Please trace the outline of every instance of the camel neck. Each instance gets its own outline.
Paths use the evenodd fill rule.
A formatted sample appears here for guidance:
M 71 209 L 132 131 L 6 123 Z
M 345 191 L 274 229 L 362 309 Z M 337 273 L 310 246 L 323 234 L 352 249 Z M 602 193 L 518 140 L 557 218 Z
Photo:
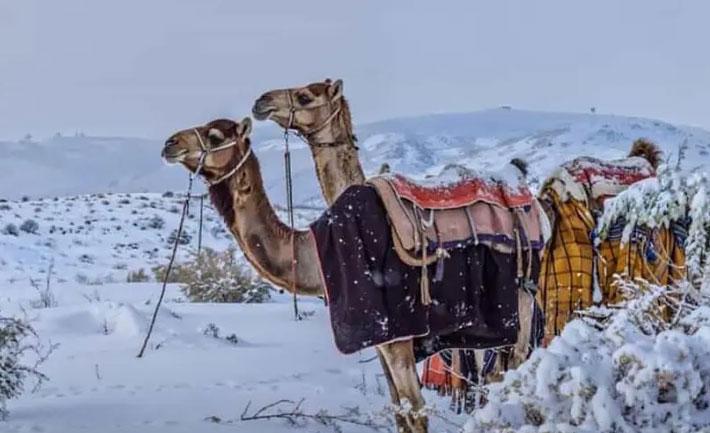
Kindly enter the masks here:
M 291 247 L 291 238 L 293 234 L 296 250 L 296 290 L 300 295 L 322 295 L 322 288 L 317 266 L 317 255 L 310 233 L 305 230 L 292 230 L 280 220 L 273 208 L 265 192 L 257 159 L 253 154 L 245 164 L 242 172 L 235 174 L 223 183 L 210 188 L 210 197 L 215 207 L 225 220 L 231 232 L 248 260 L 261 276 L 278 286 L 290 291 L 292 287 L 293 276 L 291 270 L 291 262 L 293 258 Z
M 352 138 L 342 138 L 327 146 L 320 146 L 316 143 L 309 143 L 315 163 L 317 177 L 319 181 L 324 198 L 328 205 L 332 204 L 343 191 L 348 187 L 352 185 L 364 183 L 365 179 L 364 173 L 360 164 L 358 150 Z

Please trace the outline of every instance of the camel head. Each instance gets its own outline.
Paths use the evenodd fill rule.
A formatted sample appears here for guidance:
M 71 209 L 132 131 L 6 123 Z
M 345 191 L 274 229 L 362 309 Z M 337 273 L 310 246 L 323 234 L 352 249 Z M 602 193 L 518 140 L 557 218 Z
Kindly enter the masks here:
M 343 82 L 339 79 L 335 81 L 328 79 L 323 82 L 313 83 L 301 88 L 278 89 L 267 92 L 257 99 L 251 111 L 257 120 L 265 120 L 270 119 L 283 128 L 296 130 L 312 143 L 319 143 L 332 142 L 343 138 L 352 139 L 352 135 L 349 109 L 343 95 Z
M 202 166 L 197 174 L 203 177 L 208 183 L 213 185 L 219 183 L 234 174 L 244 164 L 251 152 L 251 147 L 249 136 L 252 126 L 251 119 L 247 117 L 238 123 L 228 119 L 222 119 L 214 120 L 204 125 L 186 129 L 173 134 L 165 143 L 161 155 L 166 162 L 170 164 L 180 163 L 193 173 L 197 172 L 202 159 Z

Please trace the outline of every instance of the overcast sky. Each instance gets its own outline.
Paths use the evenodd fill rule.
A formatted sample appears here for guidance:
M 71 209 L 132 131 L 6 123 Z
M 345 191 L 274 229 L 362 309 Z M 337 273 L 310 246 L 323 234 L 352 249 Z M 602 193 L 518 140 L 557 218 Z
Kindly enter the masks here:
M 230 0 L 0 0 L 0 138 L 15 139 L 30 131 L 35 137 L 81 130 L 94 135 L 119 135 L 164 138 L 175 130 L 220 116 L 241 117 L 249 114 L 253 100 L 265 90 L 333 78 L 343 78 L 356 123 L 418 114 L 475 110 L 503 105 L 552 111 L 586 111 L 594 105 L 600 112 L 643 116 L 710 128 L 710 3 L 706 0 L 566 0 L 424 1 Z

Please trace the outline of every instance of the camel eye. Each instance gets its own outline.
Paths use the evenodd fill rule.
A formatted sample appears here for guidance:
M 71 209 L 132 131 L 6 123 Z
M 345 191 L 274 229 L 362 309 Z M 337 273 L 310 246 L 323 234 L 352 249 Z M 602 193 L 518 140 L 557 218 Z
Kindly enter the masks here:
M 301 94 L 297 96 L 297 97 L 299 104 L 303 106 L 307 105 L 312 101 L 308 96 L 304 94 Z
M 211 145 L 217 145 L 224 141 L 224 134 L 219 130 L 214 128 L 209 130 L 208 137 Z

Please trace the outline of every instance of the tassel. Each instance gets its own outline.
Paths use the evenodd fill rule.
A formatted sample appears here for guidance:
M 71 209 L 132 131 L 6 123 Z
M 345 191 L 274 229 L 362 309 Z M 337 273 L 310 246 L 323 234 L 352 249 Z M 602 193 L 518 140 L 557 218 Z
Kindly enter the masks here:
M 437 261 L 436 271 L 433 280 L 433 282 L 437 283 L 443 280 L 444 266 L 444 262 L 443 258 L 440 257 Z
M 423 266 L 422 268 L 421 285 L 420 283 L 421 295 L 421 301 L 423 305 L 427 306 L 431 304 L 432 300 L 430 294 L 429 286 L 428 271 L 427 266 Z
M 523 269 L 522 247 L 521 243 L 520 236 L 518 229 L 515 229 L 516 245 L 517 267 L 517 278 L 519 279 L 524 276 Z
M 425 244 L 422 249 L 422 273 L 420 283 L 420 291 L 421 301 L 424 306 L 427 306 L 431 304 L 431 298 L 429 288 L 429 284 L 427 262 L 427 245 Z M 422 231 L 422 233 L 424 239 L 426 239 Z
M 436 272 L 433 281 L 435 282 L 439 282 L 443 281 L 444 273 L 444 259 L 450 258 L 449 253 L 443 248 L 439 247 L 436 251 L 436 255 L 438 259 L 437 262 Z

